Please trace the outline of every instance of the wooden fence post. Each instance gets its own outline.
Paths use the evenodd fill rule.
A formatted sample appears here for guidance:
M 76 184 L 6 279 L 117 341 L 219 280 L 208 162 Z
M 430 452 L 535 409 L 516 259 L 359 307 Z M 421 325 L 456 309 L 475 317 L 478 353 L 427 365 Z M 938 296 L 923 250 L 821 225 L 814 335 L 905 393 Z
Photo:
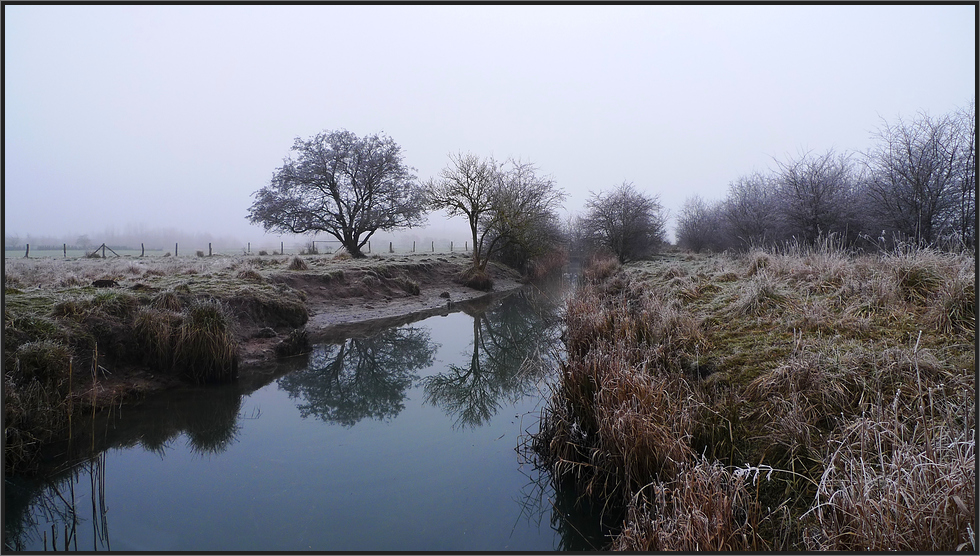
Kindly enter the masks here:
M 389 252 L 392 253 L 393 253 L 393 242 L 389 242 Z
M 211 257 L 212 255 L 212 245 L 210 241 L 209 243 L 209 247 L 208 256 Z
M 416 251 L 416 241 L 413 240 L 413 245 L 412 252 L 415 253 Z
M 106 247 L 105 243 L 103 243 L 102 246 L 102 258 L 105 259 L 106 257 L 105 253 Z
M 370 255 L 371 251 L 371 243 L 372 242 L 368 241 L 368 252 Z
M 23 257 L 28 258 L 29 256 L 29 244 L 30 243 L 26 244 L 26 249 L 25 256 Z
M 450 250 L 452 253 L 454 249 L 453 248 L 453 241 L 451 241 L 450 246 Z
M 63 245 L 64 258 L 67 258 L 67 246 L 68 245 L 64 244 Z
M 284 255 L 284 242 L 281 242 L 280 255 Z
M 434 241 L 432 241 L 431 246 L 431 250 L 434 254 Z
M 178 243 L 175 243 L 175 257 L 177 256 L 178 252 Z
M 145 248 L 144 243 L 141 243 L 141 253 L 140 257 L 143 257 L 145 254 Z
M 248 242 L 247 245 L 247 253 L 250 253 L 250 242 Z

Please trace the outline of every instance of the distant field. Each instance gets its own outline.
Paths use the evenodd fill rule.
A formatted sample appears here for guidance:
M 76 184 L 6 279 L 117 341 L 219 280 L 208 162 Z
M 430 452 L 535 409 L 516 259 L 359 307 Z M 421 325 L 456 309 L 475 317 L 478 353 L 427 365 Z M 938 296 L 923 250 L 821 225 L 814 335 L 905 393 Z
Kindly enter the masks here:
M 32 258 L 79 258 L 83 257 L 92 252 L 79 249 L 68 249 L 67 253 L 61 249 L 37 249 L 31 248 L 29 255 Z M 4 258 L 22 258 L 25 254 L 25 248 L 17 249 L 4 249 Z M 121 256 L 133 256 L 138 257 L 142 252 L 138 249 L 125 249 L 121 250 L 117 249 L 116 253 Z M 161 256 L 166 252 L 162 250 L 152 250 L 146 249 L 144 255 L 148 257 L 155 256 Z M 113 257 L 112 252 L 106 250 L 106 257 Z M 187 254 L 193 255 L 193 252 Z
M 469 242 L 430 241 L 428 242 L 418 242 L 415 246 L 409 245 L 390 245 L 386 242 L 375 242 L 369 250 L 364 248 L 364 253 L 382 255 L 391 253 L 395 254 L 469 252 Z M 29 258 L 83 258 L 94 250 L 94 246 L 88 250 L 76 249 L 67 249 L 67 255 L 63 249 L 37 249 L 30 247 Z M 261 249 L 255 248 L 248 253 L 240 249 L 229 249 L 213 250 L 212 255 L 257 255 L 262 251 L 267 251 L 267 254 L 279 254 L 278 249 L 272 248 Z M 25 246 L 14 248 L 5 248 L 4 259 L 24 258 L 26 250 Z M 178 246 L 178 257 L 196 257 L 199 250 L 207 256 L 207 249 L 187 248 Z M 173 250 L 153 249 L 145 249 L 144 257 L 160 257 L 173 254 Z M 140 249 L 121 249 L 115 248 L 114 252 L 123 257 L 139 257 L 141 253 Z M 339 246 L 319 246 L 318 250 L 320 254 L 330 254 L 335 252 Z M 289 255 L 303 254 L 304 248 L 284 249 L 284 254 Z M 114 257 L 113 253 L 107 249 L 105 253 L 107 258 Z

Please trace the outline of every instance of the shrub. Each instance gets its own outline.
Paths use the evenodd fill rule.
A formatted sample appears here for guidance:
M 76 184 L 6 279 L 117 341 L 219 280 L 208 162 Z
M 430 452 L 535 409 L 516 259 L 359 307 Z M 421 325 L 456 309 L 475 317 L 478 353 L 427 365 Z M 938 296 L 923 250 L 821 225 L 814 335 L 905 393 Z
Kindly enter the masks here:
M 288 266 L 288 270 L 308 270 L 309 268 L 308 264 L 304 260 L 298 256 L 294 256 Z

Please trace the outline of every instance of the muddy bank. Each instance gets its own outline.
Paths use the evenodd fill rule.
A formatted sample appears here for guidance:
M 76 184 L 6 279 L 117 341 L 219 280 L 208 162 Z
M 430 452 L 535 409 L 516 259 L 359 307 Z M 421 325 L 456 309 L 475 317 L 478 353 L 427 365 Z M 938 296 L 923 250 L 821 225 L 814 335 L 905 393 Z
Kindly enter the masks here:
M 33 382 L 47 383 L 71 399 L 70 405 L 105 405 L 133 400 L 150 391 L 177 386 L 186 381 L 177 365 L 173 340 L 194 307 L 218 303 L 236 355 L 235 373 L 247 373 L 251 367 L 275 361 L 277 344 L 301 329 L 311 341 L 326 341 L 345 332 L 398 324 L 461 308 L 457 304 L 521 287 L 520 276 L 508 268 L 492 265 L 488 269 L 495 283 L 492 292 L 475 291 L 454 281 L 471 261 L 466 253 L 373 256 L 362 260 L 329 256 L 222 256 L 199 258 L 32 259 L 6 259 L 4 278 L 4 325 L 5 401 L 20 402 L 13 394 L 19 390 L 34 391 Z M 8 372 L 29 357 L 38 358 L 42 352 L 60 355 L 41 357 L 30 376 L 15 376 Z M 28 417 L 33 405 L 22 404 Z
M 446 314 L 507 294 L 523 285 L 520 276 L 510 268 L 494 265 L 487 267 L 495 285 L 490 292 L 479 291 L 456 283 L 456 278 L 469 264 L 469 256 L 460 254 L 436 256 L 408 256 L 358 261 L 335 270 L 312 268 L 305 270 L 273 273 L 267 276 L 268 282 L 285 285 L 302 293 L 309 316 L 304 328 L 313 343 L 367 333 L 380 328 L 405 324 L 433 315 Z M 288 325 L 273 329 L 275 336 L 266 328 L 257 329 L 254 324 L 241 344 L 242 372 L 248 372 L 250 366 L 267 363 L 275 358 L 275 347 L 291 329 Z

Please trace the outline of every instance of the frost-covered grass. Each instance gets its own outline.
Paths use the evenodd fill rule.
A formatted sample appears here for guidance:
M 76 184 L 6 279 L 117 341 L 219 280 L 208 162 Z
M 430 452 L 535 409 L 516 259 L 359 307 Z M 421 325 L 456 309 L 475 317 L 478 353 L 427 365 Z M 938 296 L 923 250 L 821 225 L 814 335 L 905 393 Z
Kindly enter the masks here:
M 606 279 L 584 284 L 567 306 L 566 360 L 533 446 L 555 476 L 574 477 L 581 493 L 627 507 L 627 520 L 611 547 L 630 550 L 856 550 L 975 550 L 975 277 L 973 256 L 918 248 L 858 257 L 826 245 L 811 250 L 754 251 L 740 256 L 675 256 L 631 264 L 612 274 L 602 265 Z

